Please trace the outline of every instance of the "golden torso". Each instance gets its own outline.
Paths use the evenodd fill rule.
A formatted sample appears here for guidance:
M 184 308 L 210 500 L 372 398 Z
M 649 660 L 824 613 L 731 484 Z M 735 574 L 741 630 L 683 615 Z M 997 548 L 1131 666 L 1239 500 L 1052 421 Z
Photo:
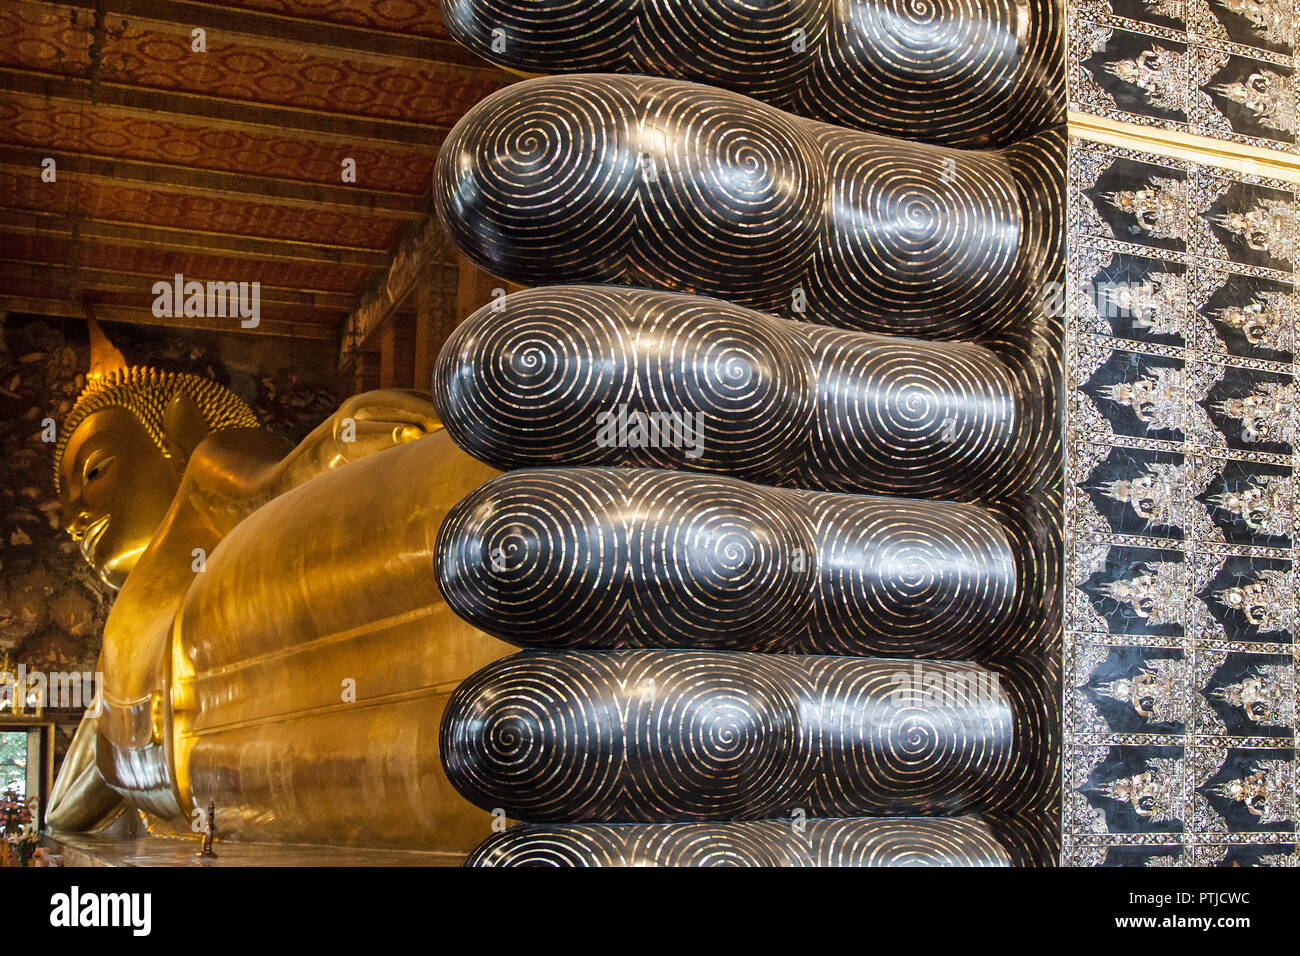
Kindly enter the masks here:
M 460 679 L 514 649 L 476 631 L 456 618 L 438 596 L 432 550 L 445 509 L 496 472 L 466 456 L 440 431 L 305 478 L 303 469 L 285 471 L 271 446 L 261 447 L 255 432 L 211 436 L 193 455 L 171 509 L 117 597 L 105 631 L 101 662 L 105 688 L 96 763 L 106 783 L 136 806 L 187 831 L 194 807 L 215 803 L 222 833 L 250 839 L 467 850 L 490 832 L 491 817 L 460 799 L 442 774 L 436 741 L 443 704 Z

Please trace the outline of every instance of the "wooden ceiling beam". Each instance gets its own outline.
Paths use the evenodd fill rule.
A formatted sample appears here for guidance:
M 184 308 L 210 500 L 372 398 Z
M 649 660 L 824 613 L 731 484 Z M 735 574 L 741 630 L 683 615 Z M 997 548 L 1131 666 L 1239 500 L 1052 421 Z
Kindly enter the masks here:
M 209 43 L 215 33 L 241 38 L 267 49 L 317 56 L 328 55 L 356 61 L 409 68 L 414 64 L 427 68 L 432 64 L 446 65 L 464 72 L 505 79 L 506 73 L 452 40 L 408 35 L 384 30 L 321 21 L 230 6 L 184 0 L 61 0 L 58 6 L 94 13 L 101 5 L 107 18 L 127 19 L 132 27 L 171 28 L 188 35 L 193 28 L 202 27 L 209 35 Z
M 59 177 L 208 196 L 216 194 L 226 198 L 313 209 L 327 207 L 354 210 L 406 220 L 416 219 L 427 212 L 427 198 L 348 185 L 326 185 L 151 162 L 115 159 L 42 148 L 0 144 L 0 170 L 40 176 L 42 160 L 47 157 L 55 158 Z
M 232 334 L 284 337 L 303 340 L 330 341 L 336 337 L 333 326 L 263 318 L 255 328 L 242 328 L 237 320 L 155 316 L 151 309 L 102 304 L 95 304 L 95 315 L 100 320 L 133 324 Z M 55 317 L 85 318 L 83 302 L 68 299 L 0 294 L 0 313 L 16 312 Z
M 78 218 L 74 221 L 66 214 L 0 208 L 0 228 L 12 232 L 58 236 L 79 242 L 100 241 L 123 245 L 158 249 L 168 252 L 188 252 L 267 260 L 286 261 L 381 269 L 388 265 L 388 256 L 385 252 L 340 246 L 154 226 L 89 218 Z
M 85 290 L 122 294 L 150 293 L 152 286 L 160 277 L 155 273 L 95 270 L 83 267 L 77 270 L 77 281 L 74 288 L 72 269 L 65 263 L 53 263 L 8 260 L 0 262 L 0 287 L 20 294 L 45 285 L 80 295 Z M 356 304 L 356 296 L 333 292 L 272 286 L 264 282 L 260 286 L 261 301 L 265 304 L 291 306 L 341 315 L 350 311 Z M 202 281 L 221 278 L 195 273 L 186 277 Z
M 199 121 L 210 127 L 260 132 L 303 133 L 314 139 L 328 136 L 352 142 L 363 141 L 438 149 L 449 127 L 386 119 L 376 119 L 297 107 L 265 105 L 207 95 L 179 92 L 168 92 L 103 81 L 99 81 L 93 99 L 90 80 L 0 67 L 0 90 L 41 96 L 53 101 L 64 101 L 90 108 L 99 105 L 135 111 L 150 119 L 182 117 Z
M 140 86 L 131 76 L 90 75 L 79 37 L 73 37 L 72 64 L 33 60 L 32 69 L 0 68 L 0 89 L 27 114 L 42 108 L 60 112 L 55 134 L 75 151 L 0 142 L 0 170 L 12 176 L 34 174 L 47 155 L 56 157 L 60 176 L 80 184 L 126 186 L 151 191 L 173 206 L 179 194 L 282 206 L 286 215 L 333 206 L 338 216 L 372 215 L 361 237 L 389 236 L 385 220 L 404 222 L 403 239 L 391 251 L 336 243 L 333 229 L 306 233 L 325 241 L 277 239 L 206 228 L 209 224 L 170 216 L 171 227 L 61 212 L 0 207 L 0 241 L 26 258 L 68 258 L 55 264 L 10 257 L 0 264 L 0 310 L 80 318 L 88 295 L 105 321 L 227 333 L 281 336 L 330 343 L 339 355 L 344 329 L 352 340 L 340 357 L 367 355 L 376 342 L 365 342 L 383 316 L 389 379 L 396 380 L 395 351 L 402 343 L 394 324 L 417 277 L 431 268 L 445 276 L 452 251 L 431 216 L 429 197 L 332 182 L 318 160 L 361 144 L 390 158 L 408 175 L 389 177 L 390 188 L 411 187 L 446 138 L 450 113 L 421 113 L 439 123 L 375 117 L 358 105 L 353 113 L 334 112 L 331 106 L 269 105 L 237 85 L 221 96 Z M 313 14 L 281 13 L 197 0 L 59 0 L 41 4 L 41 33 L 64 31 L 67 20 L 111 31 L 130 25 L 122 46 L 129 53 L 131 36 L 187 36 L 195 26 L 207 30 L 209 42 L 266 53 L 276 59 L 339 64 L 365 75 L 380 69 L 452 83 L 448 96 L 465 98 L 510 82 L 511 76 L 446 38 L 313 19 Z M 245 263 L 260 262 L 283 286 L 262 288 L 263 318 L 254 330 L 207 319 L 156 316 L 142 292 L 159 277 L 110 268 L 120 260 L 130 270 L 171 261 L 174 255 L 195 264 L 217 256 L 241 261 L 207 266 L 242 271 Z M 168 124 L 166 136 L 186 142 L 203 129 L 243 134 L 225 138 L 268 143 L 275 176 L 257 161 L 235 164 L 243 173 L 189 167 L 169 149 L 151 149 L 131 160 L 101 154 L 77 130 L 128 127 L 140 120 Z M 288 179 L 294 167 L 279 160 L 300 142 L 317 155 L 306 180 Z M 357 367 L 376 379 L 381 365 L 361 360 Z M 333 286 L 333 291 L 284 287 L 299 283 Z M 14 202 L 32 201 L 19 180 Z M 19 138 L 16 131 L 0 130 L 0 141 Z M 17 0 L 22 7 L 36 7 L 34 0 Z M 88 259 L 98 268 L 76 268 Z M 411 115 L 400 101 L 392 108 Z M 203 280 L 232 277 L 186 276 Z
M 453 244 L 448 240 L 435 216 L 429 215 L 408 226 L 388 257 L 388 267 L 383 274 L 369 281 L 360 294 L 357 308 L 340 324 L 338 369 L 342 371 L 367 347 L 369 338 L 391 316 L 404 308 L 414 312 L 416 304 L 406 302 L 420 277 L 454 253 Z

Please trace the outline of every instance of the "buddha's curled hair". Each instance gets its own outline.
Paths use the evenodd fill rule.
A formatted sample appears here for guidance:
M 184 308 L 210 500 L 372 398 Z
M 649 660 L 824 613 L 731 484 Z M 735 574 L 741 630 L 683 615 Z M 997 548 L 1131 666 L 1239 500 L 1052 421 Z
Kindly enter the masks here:
M 209 379 L 186 373 L 167 372 L 144 366 L 132 366 L 114 370 L 90 382 L 82 392 L 60 431 L 54 459 L 56 491 L 60 490 L 59 470 L 68 441 L 79 424 L 92 413 L 108 407 L 120 407 L 132 413 L 140 421 L 163 454 L 170 455 L 163 433 L 164 416 L 169 403 L 179 390 L 193 400 L 209 430 L 213 432 L 242 427 L 258 427 L 260 423 L 248 405 L 229 389 Z

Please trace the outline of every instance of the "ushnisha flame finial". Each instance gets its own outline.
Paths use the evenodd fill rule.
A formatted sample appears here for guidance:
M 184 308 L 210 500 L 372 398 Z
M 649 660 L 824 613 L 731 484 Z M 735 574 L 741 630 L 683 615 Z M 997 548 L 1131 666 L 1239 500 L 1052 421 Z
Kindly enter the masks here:
M 127 368 L 128 364 L 123 354 L 111 342 L 93 314 L 93 305 L 88 302 L 83 303 L 86 311 L 90 342 L 90 366 L 87 373 L 87 380 L 91 382 L 99 380 L 115 371 Z

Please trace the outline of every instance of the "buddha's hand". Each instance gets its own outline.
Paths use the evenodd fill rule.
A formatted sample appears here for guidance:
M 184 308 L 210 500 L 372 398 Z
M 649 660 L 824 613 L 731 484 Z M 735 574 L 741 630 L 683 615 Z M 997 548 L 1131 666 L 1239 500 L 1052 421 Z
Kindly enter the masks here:
M 321 472 L 423 437 L 442 427 L 433 405 L 418 392 L 398 389 L 379 389 L 358 394 L 344 401 L 336 411 L 304 439 L 286 463 L 292 486 Z
M 442 427 L 432 403 L 418 391 L 397 389 L 380 389 L 362 393 L 346 400 L 330 420 L 332 440 L 339 446 L 334 452 L 347 461 L 396 445 L 416 440 Z

